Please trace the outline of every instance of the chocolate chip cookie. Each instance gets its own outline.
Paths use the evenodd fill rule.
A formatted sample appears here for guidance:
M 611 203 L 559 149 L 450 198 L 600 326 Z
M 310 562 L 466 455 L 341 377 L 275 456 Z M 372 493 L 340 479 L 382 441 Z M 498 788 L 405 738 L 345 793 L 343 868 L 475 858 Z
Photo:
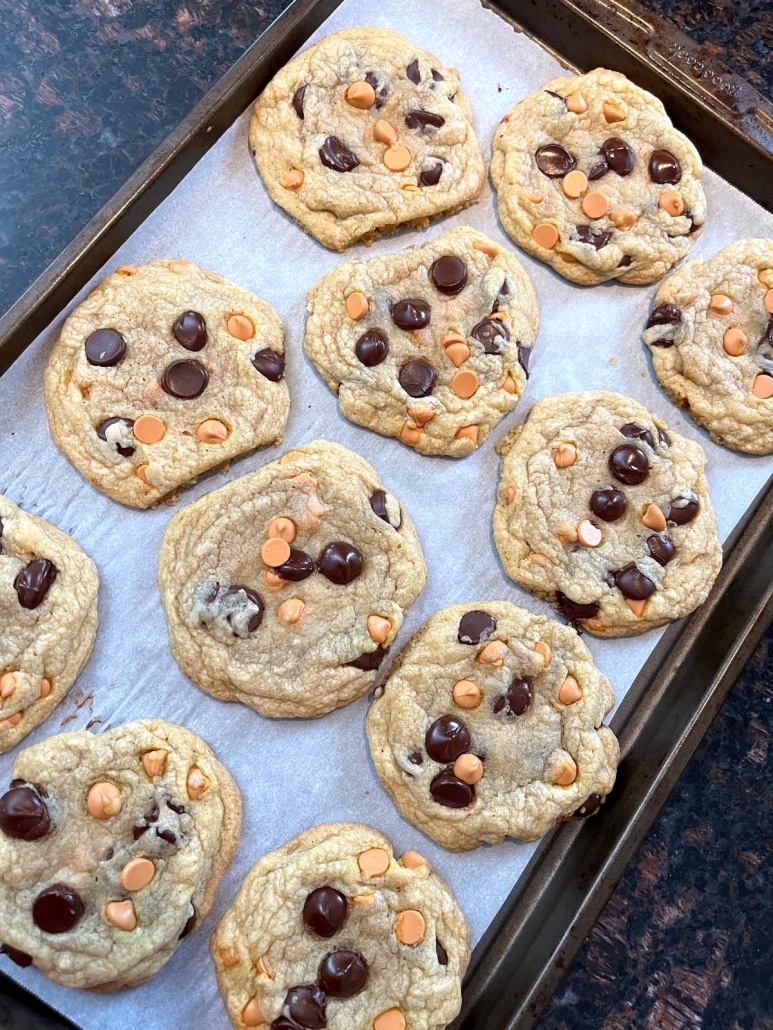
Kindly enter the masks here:
M 634 635 L 688 614 L 704 601 L 721 566 L 722 554 L 704 472 L 705 454 L 699 445 L 667 429 L 664 423 L 632 399 L 610 392 L 582 392 L 549 397 L 535 404 L 526 423 L 515 428 L 501 443 L 501 480 L 493 520 L 494 538 L 506 573 L 521 586 L 553 604 L 573 624 L 601 636 Z
M 590 652 L 573 629 L 503 601 L 453 605 L 434 614 L 401 652 L 369 712 L 367 726 L 370 749 L 379 778 L 405 818 L 450 851 L 465 851 L 501 841 L 507 836 L 533 842 L 565 818 L 595 814 L 614 784 L 619 748 L 613 732 L 601 723 L 615 701 L 610 683 L 595 667 Z
M 270 83 L 255 104 L 250 129 L 250 144 L 257 166 L 272 199 L 316 239 L 329 248 L 343 250 L 359 239 L 370 241 L 403 225 L 425 227 L 433 217 L 459 209 L 476 200 L 484 184 L 485 168 L 472 125 L 472 108 L 461 90 L 459 73 L 399 34 L 384 28 L 349 28 L 329 36 L 294 58 Z
M 691 416 L 708 430 L 714 441 L 733 449 L 754 454 L 773 453 L 773 239 L 746 239 L 731 244 L 706 261 L 691 260 L 666 280 L 659 289 L 642 338 L 652 352 L 653 368 L 660 382 L 674 402 L 688 409 Z
M 470 958 L 467 924 L 449 889 L 419 853 L 409 850 L 396 860 L 390 842 L 380 833 L 364 825 L 340 823 L 317 826 L 260 859 L 248 874 L 236 898 L 212 936 L 211 950 L 223 999 L 235 1028 L 269 1026 L 274 1030 L 326 1027 L 332 1030 L 443 1030 L 461 1007 L 461 980 Z
M 591 286 L 612 279 L 637 285 L 656 281 L 687 253 L 706 220 L 706 200 L 701 183 L 702 161 L 693 144 L 673 126 L 661 102 L 617 72 L 599 68 L 583 75 L 559 77 L 517 104 L 503 120 L 494 135 L 491 179 L 498 194 L 499 216 L 506 231 L 518 245 L 574 282 Z
M 45 378 L 45 397 L 51 433 L 59 448 L 92 484 L 112 498 L 134 507 L 147 508 L 204 472 L 251 450 L 281 440 L 289 408 L 289 394 L 283 378 L 285 365 L 282 322 L 271 308 L 252 293 L 187 261 L 156 261 L 140 267 L 124 266 L 108 277 L 69 315 L 51 354 Z
M 91 653 L 98 625 L 97 602 L 99 579 L 95 564 L 68 535 L 46 521 L 23 511 L 7 498 L 0 495 L 0 702 L 0 753 L 8 751 L 44 720 L 66 695 Z
M 65 986 L 106 991 L 139 984 L 154 975 L 207 915 L 219 882 L 235 852 L 240 832 L 241 800 L 235 783 L 207 745 L 189 730 L 160 720 L 143 720 L 97 734 L 82 731 L 55 736 L 20 753 L 14 764 L 11 785 L 0 798 L 0 937 L 4 954 L 23 967 L 34 963 L 49 979 Z
M 370 687 L 401 626 L 405 611 L 422 590 L 427 571 L 413 524 L 394 495 L 385 489 L 374 469 L 353 452 L 327 441 L 316 441 L 295 450 L 187 506 L 171 520 L 161 549 L 159 579 L 173 654 L 184 673 L 206 691 L 223 700 L 237 700 L 270 717 L 309 717 L 322 715 L 361 696 Z
M 327 275 L 310 291 L 305 351 L 337 398 L 343 416 L 382 434 L 396 437 L 421 453 L 462 457 L 478 447 L 505 414 L 516 405 L 528 379 L 529 361 L 538 330 L 537 299 L 528 277 L 512 253 L 474 229 L 461 226 L 429 242 L 371 260 L 346 262 Z

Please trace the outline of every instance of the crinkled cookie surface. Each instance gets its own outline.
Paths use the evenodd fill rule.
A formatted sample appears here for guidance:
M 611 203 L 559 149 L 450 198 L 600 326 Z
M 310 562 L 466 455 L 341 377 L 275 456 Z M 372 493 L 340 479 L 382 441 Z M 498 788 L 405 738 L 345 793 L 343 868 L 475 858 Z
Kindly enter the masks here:
M 461 1007 L 461 980 L 470 958 L 467 924 L 449 889 L 420 854 L 409 850 L 397 859 L 387 838 L 363 824 L 325 824 L 306 831 L 283 847 L 262 857 L 248 874 L 234 902 L 212 935 L 211 950 L 223 999 L 235 1028 L 271 1025 L 275 1030 L 325 1026 L 332 1030 L 443 1030 Z
M 394 496 L 385 490 L 375 470 L 358 455 L 329 441 L 316 441 L 299 448 L 189 505 L 171 520 L 161 549 L 159 579 L 174 656 L 184 673 L 205 690 L 221 699 L 240 701 L 265 715 L 277 717 L 320 716 L 360 696 L 373 684 L 380 664 L 400 630 L 406 609 L 420 593 L 427 573 L 413 524 Z
M 367 726 L 370 749 L 380 780 L 404 816 L 448 850 L 464 851 L 511 837 L 534 841 L 563 819 L 595 813 L 614 784 L 619 748 L 614 734 L 601 723 L 615 701 L 611 685 L 594 665 L 590 652 L 573 629 L 502 601 L 453 605 L 434 614 L 402 651 L 369 711 Z
M 359 27 L 332 34 L 299 55 L 280 71 L 255 103 L 250 130 L 250 143 L 259 171 L 273 200 L 325 246 L 341 251 L 360 238 L 368 241 L 401 225 L 426 226 L 433 217 L 462 208 L 479 197 L 486 171 L 473 129 L 471 105 L 461 91 L 458 71 L 444 67 L 439 59 L 389 29 Z
M 0 495 L 0 699 L 0 753 L 9 750 L 45 719 L 66 695 L 91 653 L 98 625 L 97 602 L 99 579 L 95 564 L 69 536 L 46 521 L 25 512 L 4 496 Z
M 556 78 L 515 106 L 494 133 L 491 178 L 498 195 L 499 215 L 505 230 L 518 245 L 568 279 L 588 286 L 613 279 L 632 284 L 647 284 L 660 278 L 687 253 L 706 220 L 706 201 L 701 181 L 702 161 L 693 144 L 673 126 L 660 100 L 633 84 L 622 74 L 600 68 L 583 75 Z
M 45 398 L 51 433 L 58 447 L 93 485 L 116 500 L 137 508 L 148 508 L 201 473 L 256 448 L 281 440 L 289 408 L 289 393 L 283 378 L 285 364 L 282 323 L 272 308 L 249 291 L 187 261 L 170 260 L 120 268 L 105 279 L 69 316 L 51 353 L 45 379 Z
M 500 443 L 501 477 L 493 520 L 494 539 L 506 573 L 522 587 L 555 605 L 570 622 L 601 636 L 635 635 L 687 614 L 704 601 L 721 567 L 722 554 L 705 474 L 705 454 L 699 445 L 675 433 L 637 402 L 616 393 L 590 391 L 549 397 L 535 404 L 525 424 L 516 428 Z
M 530 358 L 538 330 L 537 299 L 527 275 L 512 253 L 473 228 L 459 227 L 422 244 L 381 257 L 344 263 L 325 276 L 310 292 L 305 351 L 337 398 L 340 410 L 350 420 L 385 435 L 397 437 L 420 453 L 464 456 L 477 448 L 504 415 L 516 405 L 526 385 Z
M 156 973 L 173 955 L 181 940 L 203 921 L 213 901 L 215 890 L 237 847 L 241 822 L 241 799 L 234 782 L 206 744 L 189 730 L 160 720 L 144 720 L 96 734 L 84 731 L 54 736 L 20 753 L 14 765 L 12 783 L 0 799 L 0 935 L 5 953 L 22 966 L 33 964 L 52 980 L 65 986 L 106 991 L 141 983 Z

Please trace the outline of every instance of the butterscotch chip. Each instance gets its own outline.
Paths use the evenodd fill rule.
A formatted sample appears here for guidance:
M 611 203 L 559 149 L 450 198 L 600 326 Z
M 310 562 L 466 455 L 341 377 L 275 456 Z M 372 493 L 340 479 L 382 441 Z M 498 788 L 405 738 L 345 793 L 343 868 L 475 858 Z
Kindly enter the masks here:
M 483 253 L 492 258 L 496 257 L 500 252 L 500 248 L 491 242 L 484 240 L 478 240 L 472 243 L 473 248 Z
M 610 102 L 603 102 L 602 109 L 604 118 L 607 123 L 613 123 L 625 120 L 626 116 L 626 111 L 621 105 Z
M 460 780 L 468 784 L 475 784 L 483 777 L 484 771 L 484 765 L 480 758 L 472 754 L 462 754 L 455 761 L 453 767 L 453 773 Z
M 144 463 L 139 465 L 135 468 L 135 476 L 143 482 L 147 486 L 152 488 L 153 485 L 147 475 L 148 468 L 148 464 Z
M 375 615 L 369 615 L 367 621 L 367 625 L 368 631 L 372 639 L 378 643 L 384 643 L 387 639 L 392 628 L 390 620 L 381 616 Z
M 249 1027 L 258 1026 L 266 1022 L 261 1011 L 258 1001 L 256 997 L 251 997 L 242 1010 L 241 1017 L 245 1025 Z
M 361 852 L 358 856 L 357 861 L 361 872 L 368 877 L 378 877 L 383 875 L 389 869 L 390 861 L 387 851 L 382 848 L 374 847 Z
M 406 1022 L 405 1017 L 399 1008 L 392 1008 L 382 1012 L 376 1016 L 373 1022 L 373 1030 L 406 1030 Z
M 561 182 L 562 188 L 565 195 L 570 198 L 577 199 L 588 189 L 588 181 L 586 176 L 582 171 L 575 169 L 564 176 Z
M 148 445 L 157 443 L 162 440 L 166 433 L 166 428 L 164 422 L 157 416 L 150 414 L 146 414 L 141 416 L 135 420 L 133 427 L 133 433 L 137 440 Z
M 565 97 L 565 103 L 567 110 L 573 113 L 579 114 L 587 112 L 588 107 L 587 103 L 581 93 L 577 92 L 573 92 Z
M 357 291 L 350 294 L 346 299 L 345 303 L 346 311 L 351 319 L 357 321 L 363 318 L 368 312 L 370 308 L 367 298 L 361 293 Z
M 169 270 L 177 275 L 190 277 L 194 275 L 198 268 L 192 262 L 180 259 L 169 261 Z
M 136 266 L 130 265 L 121 265 L 116 270 L 116 274 L 127 275 L 132 275 L 136 274 L 138 270 Z
M 454 374 L 451 381 L 451 388 L 456 395 L 464 399 L 468 399 L 474 395 L 478 388 L 479 384 L 478 376 L 471 370 L 463 370 Z
M 374 105 L 376 98 L 375 92 L 372 86 L 366 81 L 359 80 L 351 84 L 346 91 L 346 100 L 349 105 L 360 110 L 368 110 Z
M 403 171 L 408 168 L 412 160 L 412 155 L 409 149 L 402 145 L 393 144 L 384 152 L 383 159 L 383 163 L 390 171 L 395 172 Z
M 209 419 L 201 423 L 197 430 L 197 437 L 202 443 L 213 444 L 219 444 L 223 442 L 228 438 L 229 432 L 228 427 L 220 421 L 215 419 Z
M 209 787 L 209 781 L 198 767 L 194 766 L 188 772 L 186 780 L 186 786 L 188 797 L 192 800 L 200 800 Z
M 155 875 L 155 867 L 152 861 L 144 857 L 140 857 L 129 861 L 122 869 L 120 877 L 121 884 L 126 890 L 137 891 L 142 889 L 152 882 Z
M 134 930 L 137 925 L 137 920 L 136 911 L 133 902 L 129 899 L 119 901 L 112 901 L 107 904 L 105 908 L 105 915 L 108 921 L 120 930 L 128 932 Z
M 280 538 L 290 544 L 295 540 L 297 533 L 297 528 L 292 519 L 282 516 L 271 521 L 267 527 L 266 534 L 269 539 Z
M 496 667 L 501 667 L 508 652 L 507 644 L 500 640 L 495 640 L 488 643 L 477 655 L 477 661 L 485 665 L 490 665 Z
M 16 689 L 16 677 L 14 673 L 7 673 L 0 676 L 0 697 L 6 699 L 12 696 Z
M 577 459 L 577 450 L 573 443 L 560 443 L 554 453 L 554 462 L 558 468 L 567 468 L 573 466 Z
M 567 757 L 563 765 L 556 774 L 552 782 L 559 786 L 569 786 L 575 782 L 577 775 L 577 767 L 571 757 Z
M 683 214 L 685 209 L 684 202 L 680 194 L 672 190 L 664 190 L 660 195 L 658 199 L 658 206 L 673 217 L 677 217 Z
M 545 666 L 549 665 L 552 659 L 552 651 L 549 645 L 545 642 L 539 639 L 534 646 L 535 651 L 542 657 Z
M 589 218 L 596 219 L 603 217 L 607 212 L 609 208 L 609 203 L 605 195 L 597 191 L 593 191 L 585 196 L 582 201 L 582 210 Z
M 51 682 L 48 678 L 42 678 L 40 684 L 40 691 L 39 695 L 41 699 L 47 697 L 51 694 L 53 688 Z
M 479 686 L 471 680 L 463 679 L 456 682 L 453 687 L 452 694 L 454 702 L 461 707 L 467 709 L 475 708 L 481 703 L 483 695 Z
M 773 314 L 773 288 L 767 290 L 763 299 L 763 305 L 765 309 L 768 313 Z
M 727 329 L 723 336 L 723 347 L 726 353 L 736 358 L 745 352 L 747 344 L 747 340 L 743 331 L 735 327 Z
M 255 328 L 253 323 L 246 315 L 237 314 L 229 317 L 227 323 L 227 330 L 230 335 L 240 340 L 245 341 L 252 339 L 255 334 Z
M 643 616 L 647 603 L 647 599 L 637 599 L 627 598 L 626 603 L 629 609 L 639 618 Z
M 512 394 L 516 393 L 516 385 L 512 377 L 508 374 L 505 379 L 504 383 L 502 384 L 502 388 L 507 392 Z
M 298 169 L 289 169 L 284 175 L 282 179 L 282 185 L 285 189 L 294 190 L 300 189 L 304 181 L 304 172 Z
M 119 813 L 123 803 L 120 788 L 112 782 L 106 781 L 96 783 L 90 788 L 87 798 L 87 807 L 90 814 L 98 820 L 106 820 Z
M 283 622 L 289 625 L 294 625 L 299 622 L 305 610 L 306 606 L 304 602 L 298 598 L 290 598 L 278 606 L 277 613 L 277 617 Z
M 600 528 L 590 520 L 584 519 L 578 524 L 576 532 L 578 541 L 585 547 L 594 548 L 600 545 L 602 538 L 602 534 Z
M 471 425 L 464 426 L 459 429 L 455 435 L 455 439 L 468 439 L 477 447 L 479 435 L 479 426 L 474 424 Z
M 429 861 L 419 853 L 411 850 L 404 852 L 399 861 L 406 868 L 414 870 L 417 869 L 422 869 L 428 872 L 432 870 Z
M 268 961 L 268 957 L 266 954 L 259 956 L 255 962 L 255 967 L 258 973 L 267 977 L 273 980 L 274 976 Z
M 424 939 L 426 931 L 426 923 L 423 916 L 418 910 L 407 909 L 400 912 L 394 924 L 395 935 L 400 942 L 409 946 L 415 945 Z
M 648 504 L 642 516 L 642 523 L 649 528 L 659 532 L 665 531 L 667 525 L 666 520 L 660 508 L 656 505 L 652 504 Z
M 733 301 L 727 296 L 723 294 L 714 294 L 710 299 L 708 309 L 722 315 L 726 315 L 732 313 L 734 309 Z
M 773 268 L 765 268 L 758 271 L 758 281 L 769 288 L 773 288 Z
M 616 210 L 609 213 L 609 218 L 618 230 L 625 231 L 630 229 L 636 224 L 638 217 L 634 212 L 626 210 Z
M 230 947 L 219 949 L 220 961 L 225 968 L 233 968 L 239 964 L 239 955 L 236 948 Z
M 275 568 L 284 565 L 290 557 L 291 553 L 291 549 L 287 540 L 280 537 L 271 537 L 265 541 L 261 548 L 261 559 L 268 565 Z
M 762 399 L 770 399 L 773 395 L 773 377 L 762 373 L 755 377 L 752 388 L 752 392 L 755 397 Z
M 142 754 L 142 764 L 148 776 L 152 778 L 156 778 L 163 774 L 168 756 L 168 751 L 163 749 L 156 749 Z
M 551 223 L 541 223 L 533 228 L 531 235 L 534 241 L 541 247 L 548 249 L 552 249 L 557 243 L 559 239 L 559 234 L 557 228 Z
M 579 684 L 574 676 L 568 675 L 564 680 L 559 690 L 558 698 L 563 704 L 568 705 L 575 703 L 583 697 L 583 692 Z
M 444 347 L 445 352 L 453 364 L 457 368 L 465 362 L 470 356 L 470 349 L 466 342 L 455 340 Z
M 407 422 L 402 427 L 400 434 L 400 439 L 405 443 L 411 445 L 415 445 L 421 440 L 422 434 L 422 429 Z
M 384 119 L 378 119 L 375 124 L 374 129 L 374 136 L 377 141 L 390 145 L 396 143 L 397 139 L 397 133 L 392 125 Z

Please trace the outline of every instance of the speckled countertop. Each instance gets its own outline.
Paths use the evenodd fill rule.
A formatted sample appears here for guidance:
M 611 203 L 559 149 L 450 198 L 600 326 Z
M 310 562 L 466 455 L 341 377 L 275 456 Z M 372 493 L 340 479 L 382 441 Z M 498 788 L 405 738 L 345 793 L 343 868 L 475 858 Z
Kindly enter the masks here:
M 773 708 L 773 634 L 770 630 L 710 729 L 540 1021 L 538 1030 L 773 1030 L 773 801 L 770 739 Z M 284 0 L 12 0 L 0 0 L 0 312 L 9 306 L 285 6 Z M 773 96 L 773 4 L 768 0 L 652 0 L 647 6 L 672 22 L 767 96 Z M 51 1030 L 69 1025 L 23 999 L 12 985 L 0 977 L 0 1027 L 12 1030 Z

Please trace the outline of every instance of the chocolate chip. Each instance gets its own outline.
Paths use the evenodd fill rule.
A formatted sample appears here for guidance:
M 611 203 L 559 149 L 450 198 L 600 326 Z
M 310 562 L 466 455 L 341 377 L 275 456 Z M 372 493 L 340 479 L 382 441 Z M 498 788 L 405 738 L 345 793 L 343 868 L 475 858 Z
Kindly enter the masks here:
M 609 164 L 602 150 L 599 153 L 595 161 L 587 175 L 588 181 L 594 181 L 602 177 L 609 171 Z
M 195 926 L 196 920 L 196 913 L 195 912 L 188 918 L 177 940 L 181 940 L 188 936 Z
M 762 362 L 763 369 L 773 374 L 773 317 L 771 317 L 765 331 L 756 345 L 758 359 Z
M 423 764 L 423 760 L 424 761 L 422 752 L 417 750 L 412 752 L 408 755 L 408 760 L 413 764 L 418 766 Z
M 422 109 L 419 109 L 408 112 L 405 116 L 405 123 L 407 128 L 413 130 L 417 129 L 436 128 L 442 127 L 445 123 L 445 119 L 438 114 Z
M 601 147 L 601 152 L 612 171 L 623 177 L 629 175 L 635 166 L 635 154 L 631 147 L 621 139 L 616 137 L 611 137 L 604 142 Z
M 340 892 L 331 886 L 323 886 L 312 891 L 305 900 L 302 914 L 305 925 L 317 935 L 326 938 L 332 937 L 344 924 L 347 914 L 347 904 L 346 897 Z
M 432 69 L 431 72 L 433 80 L 437 82 L 440 81 L 445 81 L 443 75 L 436 69 Z
M 346 665 L 365 671 L 373 671 L 378 669 L 389 650 L 378 645 L 374 650 L 362 653 L 359 657 L 348 663 Z
M 674 304 L 666 303 L 658 306 L 653 310 L 648 319 L 645 328 L 650 328 L 657 325 L 668 325 L 681 323 L 682 319 L 682 313 Z
M 663 446 L 668 447 L 670 446 L 671 440 L 668 434 L 662 429 L 658 426 L 656 426 L 656 430 L 658 435 L 659 441 Z
M 149 829 L 148 825 L 144 822 L 139 822 L 134 825 L 132 830 L 133 838 L 135 841 L 139 839 Z
M 286 562 L 274 569 L 275 573 L 285 580 L 293 582 L 298 582 L 304 580 L 314 572 L 315 568 L 315 564 L 310 555 L 300 549 L 291 548 L 289 557 Z
M 591 794 L 573 814 L 573 818 L 586 818 L 596 813 L 605 799 L 604 796 L 597 794 Z
M 612 236 L 612 232 L 598 229 L 592 229 L 590 225 L 578 225 L 576 228 L 576 236 L 582 243 L 593 245 L 598 251 L 608 244 Z
M 328 136 L 319 150 L 320 159 L 323 164 L 332 170 L 343 173 L 352 171 L 360 162 L 356 156 L 341 140 L 334 136 Z
M 40 795 L 40 790 L 36 785 L 21 781 L 16 783 L 0 797 L 0 830 L 11 838 L 28 841 L 38 840 L 48 833 L 51 828 L 51 818 L 46 804 Z
M 157 827 L 155 829 L 156 836 L 168 843 L 176 844 L 178 839 L 177 835 L 171 828 L 165 827 Z
M 373 367 L 384 361 L 388 353 L 389 347 L 387 338 L 383 332 L 376 328 L 370 328 L 358 340 L 355 346 L 355 353 L 360 362 L 367 367 Z
M 527 710 L 531 702 L 532 694 L 529 682 L 521 677 L 515 677 L 505 693 L 496 698 L 493 705 L 494 714 L 502 712 L 507 716 L 520 716 Z
M 528 380 L 529 377 L 529 365 L 531 354 L 531 348 L 526 347 L 519 343 L 517 343 L 517 349 L 518 361 L 522 368 Z
M 209 376 L 205 367 L 195 360 L 182 360 L 174 362 L 167 367 L 162 376 L 161 383 L 164 390 L 170 395 L 180 399 L 193 399 L 201 395 L 207 387 Z
M 476 645 L 487 640 L 496 628 L 496 620 L 486 612 L 481 610 L 471 610 L 461 618 L 458 629 L 457 638 L 460 643 L 472 645 Z
M 52 934 L 58 934 L 66 932 L 74 928 L 81 918 L 84 911 L 84 905 L 78 893 L 63 883 L 56 883 L 45 889 L 38 894 L 32 906 L 32 917 L 34 922 L 42 931 Z
M 634 423 L 627 423 L 620 428 L 620 432 L 627 438 L 640 440 L 644 442 L 654 449 L 654 441 L 652 435 L 649 430 L 645 427 L 640 426 Z
M 446 967 L 448 963 L 448 957 L 447 953 L 441 943 L 436 939 L 436 954 L 438 963 Z
M 168 795 L 164 795 L 165 805 L 171 810 L 177 814 L 187 813 L 188 811 L 187 807 L 183 804 L 177 803 L 173 798 Z
M 416 398 L 428 396 L 432 393 L 437 381 L 437 374 L 434 368 L 426 361 L 419 359 L 409 361 L 403 364 L 399 371 L 398 378 L 401 386 L 409 396 Z
M 676 184 L 680 182 L 682 173 L 681 165 L 676 156 L 666 149 L 654 150 L 649 159 L 649 172 L 651 180 L 657 184 Z
M 43 601 L 47 593 L 57 576 L 57 568 L 50 560 L 43 558 L 35 558 L 19 571 L 14 581 L 14 585 L 20 605 L 24 608 L 30 610 L 36 609 Z
M 85 351 L 87 360 L 91 365 L 101 367 L 110 367 L 118 365 L 124 357 L 126 352 L 126 342 L 120 333 L 112 329 L 99 329 L 92 333 L 85 341 Z
M 305 94 L 307 89 L 307 83 L 297 88 L 293 95 L 292 101 L 292 105 L 299 119 L 304 120 L 304 109 L 303 107 Z
M 322 990 L 314 984 L 292 987 L 286 994 L 281 1015 L 271 1023 L 272 1030 L 321 1030 L 326 1027 L 326 997 Z
M 541 172 L 549 177 L 562 177 L 575 168 L 577 164 L 576 157 L 558 143 L 549 143 L 539 148 L 535 154 L 536 163 Z
M 699 511 L 699 503 L 696 497 L 677 497 L 671 503 L 667 519 L 667 521 L 677 525 L 684 525 L 692 521 L 697 515 Z
M 262 598 L 254 591 L 246 586 L 234 584 L 223 591 L 223 596 L 228 597 L 243 592 L 249 601 L 258 608 L 257 612 L 251 616 L 247 628 L 248 632 L 255 632 L 260 626 L 264 617 L 265 605 Z M 233 629 L 232 617 L 234 613 L 232 612 L 225 618 L 229 625 Z
M 617 268 L 626 267 L 631 265 L 634 259 L 629 255 L 624 255 L 618 263 Z
M 386 501 L 387 496 L 384 490 L 378 489 L 372 493 L 369 500 L 371 508 L 378 517 L 389 524 L 393 525 L 390 521 L 387 510 Z M 402 519 L 400 514 L 398 524 L 392 527 L 397 529 L 401 525 Z
M 423 186 L 435 186 L 440 180 L 443 169 L 443 162 L 438 162 L 430 167 L 422 170 L 419 176 L 419 183 Z
M 391 316 L 394 323 L 400 328 L 407 331 L 425 328 L 431 321 L 431 310 L 429 304 L 418 298 L 407 298 L 394 303 L 391 307 Z
M 356 952 L 349 950 L 341 950 L 329 954 L 325 957 L 320 965 L 318 973 L 318 981 L 323 991 L 331 997 L 348 998 L 357 994 L 366 984 L 368 977 L 368 969 L 365 960 Z
M 270 381 L 275 382 L 280 381 L 283 377 L 285 369 L 285 356 L 269 348 L 265 348 L 255 353 L 251 360 L 253 365 L 257 371 Z
M 649 473 L 649 462 L 647 456 L 640 448 L 633 445 L 625 444 L 615 448 L 609 457 L 608 466 L 611 473 L 618 481 L 626 485 L 638 485 L 646 479 Z
M 598 615 L 600 608 L 599 602 L 582 603 L 573 601 L 561 592 L 559 590 L 556 594 L 556 604 L 559 610 L 571 625 L 577 626 L 581 621 L 594 618 Z
M 107 429 L 116 424 L 122 424 L 126 426 L 129 431 L 133 428 L 134 421 L 130 419 L 121 417 L 113 417 L 105 420 L 96 427 L 96 432 L 99 438 L 107 443 L 107 437 L 106 433 Z M 135 452 L 135 447 L 123 446 L 120 442 L 116 441 L 115 448 L 118 454 L 125 457 L 131 457 Z
M 416 85 L 418 85 L 420 81 L 420 74 L 418 62 L 418 59 L 414 59 L 406 68 L 406 74 L 409 80 Z
M 178 342 L 187 350 L 197 352 L 203 349 L 208 341 L 208 337 L 205 318 L 197 312 L 190 310 L 180 315 L 174 324 L 173 333 Z
M 373 89 L 376 96 L 374 106 L 377 111 L 383 107 L 388 95 L 388 87 L 386 83 L 381 84 L 375 72 L 370 71 L 365 74 L 364 79 Z
M 361 574 L 363 567 L 363 559 L 359 550 L 350 543 L 342 541 L 336 541 L 328 544 L 321 553 L 317 562 L 318 569 L 328 580 L 338 585 L 347 585 L 357 578 Z
M 475 790 L 473 785 L 466 783 L 454 775 L 452 769 L 446 769 L 437 774 L 430 783 L 430 792 L 434 800 L 445 807 L 456 808 L 468 807 L 475 798 Z
M 0 945 L 0 953 L 5 954 L 12 961 L 19 966 L 25 968 L 31 965 L 33 960 L 31 955 L 4 943 Z
M 154 799 L 151 804 L 148 810 L 144 815 L 141 820 L 136 823 L 133 828 L 133 834 L 134 840 L 138 840 L 158 818 L 159 814 L 159 806 L 158 801 Z
M 656 584 L 639 570 L 635 563 L 629 563 L 613 574 L 615 583 L 625 598 L 632 600 L 644 600 L 652 596 L 656 589 Z
M 591 496 L 590 503 L 590 508 L 596 516 L 606 522 L 612 522 L 622 517 L 627 509 L 627 501 L 625 496 L 619 489 L 612 487 L 606 487 L 594 491 Z
M 434 721 L 426 732 L 425 739 L 425 748 L 429 757 L 438 762 L 445 763 L 453 762 L 462 754 L 468 751 L 470 747 L 470 733 L 462 721 L 453 715 L 444 715 Z
M 675 553 L 675 546 L 669 538 L 654 534 L 648 537 L 646 542 L 651 557 L 661 565 L 665 567 L 673 558 Z
M 469 335 L 482 345 L 484 352 L 488 354 L 501 354 L 503 349 L 503 343 L 510 339 L 510 333 L 504 323 L 496 319 L 484 319 L 475 325 Z
M 467 282 L 467 269 L 465 263 L 457 257 L 450 255 L 444 255 L 432 263 L 429 270 L 429 275 L 433 283 L 440 293 L 451 296 L 461 293 Z

